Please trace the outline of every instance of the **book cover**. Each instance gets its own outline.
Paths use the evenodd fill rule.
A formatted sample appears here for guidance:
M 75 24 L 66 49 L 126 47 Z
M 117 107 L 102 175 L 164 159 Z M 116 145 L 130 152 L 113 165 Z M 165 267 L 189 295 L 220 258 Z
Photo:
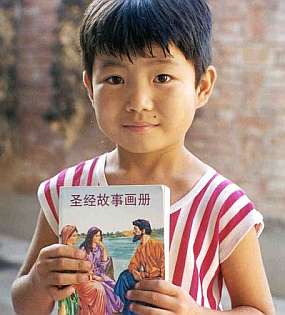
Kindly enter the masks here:
M 120 185 L 104 187 L 86 186 L 61 187 L 60 192 L 59 215 L 59 227 L 60 243 L 76 246 L 87 252 L 87 259 L 92 263 L 92 271 L 89 276 L 89 281 L 74 286 L 75 293 L 58 303 L 58 315 L 103 315 L 120 314 L 129 315 L 134 314 L 128 310 L 129 301 L 125 297 L 126 292 L 132 288 L 141 279 L 159 278 L 168 280 L 169 221 L 170 197 L 169 188 L 162 185 Z

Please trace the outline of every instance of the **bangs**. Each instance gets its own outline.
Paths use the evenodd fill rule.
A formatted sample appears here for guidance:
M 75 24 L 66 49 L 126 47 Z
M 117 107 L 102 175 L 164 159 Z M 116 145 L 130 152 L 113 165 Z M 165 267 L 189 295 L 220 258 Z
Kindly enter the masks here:
M 132 56 L 141 55 L 146 55 L 153 56 L 152 46 L 156 45 L 161 47 L 165 55 L 170 54 L 168 46 L 172 39 L 171 40 L 170 34 L 174 32 L 170 24 L 165 19 L 165 14 L 163 13 L 158 5 L 147 5 L 147 1 L 140 1 L 126 0 L 120 2 L 106 17 L 101 20 L 99 20 L 96 29 L 96 34 L 93 33 L 94 43 L 92 46 L 95 56 L 101 54 L 107 54 L 115 56 L 119 56 L 126 55 L 131 59 Z
M 206 55 L 211 55 L 205 49 L 205 43 L 207 47 L 211 38 L 210 12 L 205 4 L 199 0 L 113 0 L 96 0 L 91 3 L 86 12 L 81 26 L 80 37 L 83 64 L 88 73 L 92 74 L 94 59 L 99 55 L 111 55 L 117 57 L 127 56 L 131 60 L 135 55 L 149 56 L 154 57 L 153 52 L 153 46 L 157 46 L 161 48 L 165 56 L 171 56 L 169 48 L 170 43 L 173 44 L 181 50 L 186 59 L 192 59 L 194 64 L 198 65 L 200 62 L 196 57 L 200 57 L 206 61 L 202 63 L 202 69 L 209 61 Z M 204 14 L 204 22 L 200 15 Z

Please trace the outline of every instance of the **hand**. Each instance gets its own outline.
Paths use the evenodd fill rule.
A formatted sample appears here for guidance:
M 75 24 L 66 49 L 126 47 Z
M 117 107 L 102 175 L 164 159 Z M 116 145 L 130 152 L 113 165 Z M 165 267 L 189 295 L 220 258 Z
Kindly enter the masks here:
M 141 273 L 139 271 L 135 270 L 134 271 L 133 269 L 132 274 L 136 281 L 138 281 L 142 280 Z
M 149 274 L 146 272 L 141 271 L 140 274 L 141 280 L 147 278 L 149 278 Z
M 103 277 L 95 275 L 94 274 L 93 279 L 101 282 L 102 280 L 103 282 Z
M 193 299 L 189 294 L 179 287 L 167 282 L 164 280 L 142 280 L 135 285 L 135 289 L 128 291 L 127 298 L 132 301 L 141 302 L 146 305 L 136 303 L 132 303 L 130 307 L 131 311 L 139 315 L 169 315 L 173 314 L 186 315 L 190 314 L 193 315 L 201 314 L 201 308 Z
M 86 260 L 86 253 L 74 247 L 60 244 L 53 244 L 42 249 L 39 254 L 34 266 L 31 271 L 30 275 L 35 289 L 44 290 L 54 301 L 63 299 L 71 295 L 75 290 L 72 285 L 88 281 L 88 274 L 91 269 L 91 263 Z

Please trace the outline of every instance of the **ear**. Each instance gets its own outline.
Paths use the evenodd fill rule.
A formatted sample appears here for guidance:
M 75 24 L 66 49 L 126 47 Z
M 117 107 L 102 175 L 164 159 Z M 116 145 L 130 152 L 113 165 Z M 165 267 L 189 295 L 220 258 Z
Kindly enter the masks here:
M 83 83 L 88 93 L 89 98 L 91 102 L 92 104 L 93 102 L 93 92 L 92 83 L 91 79 L 87 73 L 87 72 L 85 69 L 83 72 Z
M 197 96 L 197 104 L 196 108 L 198 108 L 202 107 L 207 103 L 210 96 L 211 96 L 214 85 L 217 78 L 217 74 L 216 70 L 214 66 L 209 66 L 206 71 L 202 76 L 196 90 Z

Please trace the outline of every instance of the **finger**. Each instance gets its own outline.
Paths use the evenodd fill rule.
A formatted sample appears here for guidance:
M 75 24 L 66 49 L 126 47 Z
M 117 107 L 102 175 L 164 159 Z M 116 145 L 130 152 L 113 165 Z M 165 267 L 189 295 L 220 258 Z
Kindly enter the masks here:
M 53 286 L 61 286 L 77 284 L 81 283 L 86 282 L 89 280 L 89 274 L 87 273 L 67 273 L 57 272 L 53 272 L 48 274 L 47 284 Z
M 177 296 L 178 292 L 179 291 L 177 291 L 179 287 L 168 282 L 164 280 L 154 279 L 144 279 L 140 281 L 135 285 L 135 289 L 137 289 L 147 291 L 154 291 L 163 294 L 171 296 Z
M 164 310 L 175 311 L 177 308 L 177 299 L 174 297 L 156 292 L 152 291 L 132 290 L 131 290 L 127 292 L 127 298 L 132 301 L 141 302 L 145 303 L 150 304 L 156 307 L 166 309 Z
M 173 315 L 173 313 L 167 310 L 156 308 L 149 306 L 139 304 L 135 303 L 132 303 L 130 306 L 130 310 L 136 314 L 139 315 Z
M 53 258 L 55 259 L 50 259 L 46 261 L 46 268 L 51 271 L 66 271 L 85 272 L 90 272 L 91 268 L 91 264 L 89 261 L 77 259 L 65 258 Z
M 61 244 L 54 244 L 43 248 L 40 252 L 40 257 L 44 259 L 45 258 L 53 258 L 62 257 L 80 259 L 86 259 L 87 255 L 86 252 L 75 247 Z
M 71 286 L 62 287 L 64 288 L 59 288 L 55 286 L 51 286 L 49 289 L 49 294 L 52 298 L 52 299 L 56 301 L 65 299 L 66 298 L 71 295 L 71 294 L 75 292 L 75 291 L 74 287 L 70 285 Z

